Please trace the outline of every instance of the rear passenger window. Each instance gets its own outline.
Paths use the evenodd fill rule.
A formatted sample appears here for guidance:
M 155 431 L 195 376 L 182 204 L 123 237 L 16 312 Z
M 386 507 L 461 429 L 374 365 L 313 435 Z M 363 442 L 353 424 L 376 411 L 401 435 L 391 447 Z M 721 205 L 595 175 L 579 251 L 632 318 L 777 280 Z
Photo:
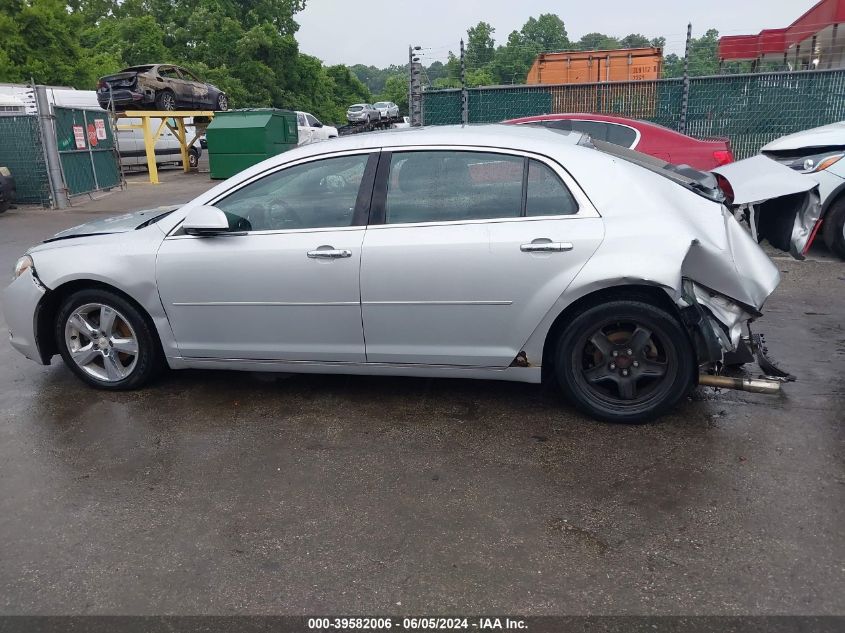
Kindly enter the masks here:
M 529 163 L 526 204 L 526 216 L 568 215 L 577 213 L 578 206 L 570 191 L 553 170 L 544 163 L 531 159 Z
M 637 134 L 635 130 L 626 126 L 614 124 L 608 124 L 607 137 L 607 142 L 627 148 L 631 148 L 636 140 Z
M 470 220 L 479 219 L 512 218 L 521 216 L 524 158 L 493 153 L 450 151 L 420 151 L 416 152 L 397 152 L 392 155 L 385 210 L 387 224 Z

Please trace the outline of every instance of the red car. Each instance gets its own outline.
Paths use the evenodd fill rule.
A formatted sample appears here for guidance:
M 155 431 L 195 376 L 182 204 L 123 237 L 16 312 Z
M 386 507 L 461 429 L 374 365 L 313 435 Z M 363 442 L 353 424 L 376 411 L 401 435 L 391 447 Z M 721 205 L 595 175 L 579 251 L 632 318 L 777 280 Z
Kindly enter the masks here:
M 734 158 L 728 140 L 700 140 L 650 122 L 609 115 L 597 114 L 568 113 L 543 115 L 513 119 L 504 122 L 511 124 L 535 124 L 563 130 L 573 130 L 589 134 L 592 138 L 623 146 L 675 164 L 685 164 L 702 171 L 708 171 L 718 166 L 733 162 Z

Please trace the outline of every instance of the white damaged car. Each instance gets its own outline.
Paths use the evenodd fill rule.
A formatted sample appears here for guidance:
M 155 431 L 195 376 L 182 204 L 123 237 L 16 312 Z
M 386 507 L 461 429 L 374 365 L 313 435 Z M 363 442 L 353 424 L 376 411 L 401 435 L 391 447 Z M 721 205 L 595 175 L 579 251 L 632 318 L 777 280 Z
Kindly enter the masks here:
M 248 169 L 180 207 L 148 211 L 75 227 L 31 248 L 17 263 L 14 280 L 1 299 L 13 346 L 29 358 L 45 365 L 57 354 L 84 383 L 103 389 L 133 389 L 148 383 L 163 367 L 497 379 L 538 383 L 547 375 L 578 408 L 599 420 L 642 422 L 666 412 L 698 384 L 775 392 L 783 375 L 766 361 L 748 328 L 780 281 L 777 269 L 755 241 L 763 239 L 800 257 L 819 217 L 818 193 L 812 182 L 762 156 L 725 167 L 712 174 L 675 166 L 571 132 L 493 124 L 468 128 L 445 127 L 353 136 L 291 150 Z M 744 345 L 757 354 L 769 379 L 741 379 L 721 375 L 727 358 Z M 750 232 L 736 218 L 750 222 Z

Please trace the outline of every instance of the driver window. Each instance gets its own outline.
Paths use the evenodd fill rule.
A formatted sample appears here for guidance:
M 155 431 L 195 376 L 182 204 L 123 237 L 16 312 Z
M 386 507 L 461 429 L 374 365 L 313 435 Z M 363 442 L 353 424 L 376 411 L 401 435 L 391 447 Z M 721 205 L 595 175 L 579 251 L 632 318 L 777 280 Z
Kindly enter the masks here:
M 314 127 L 320 127 L 321 125 L 319 121 L 313 116 L 309 114 L 306 114 L 306 119 L 308 123 L 309 126 Z
M 269 175 L 242 188 L 215 204 L 227 216 L 231 231 L 257 231 L 339 227 L 351 226 L 359 189 L 368 159 L 370 154 L 361 154 L 320 160 L 287 168 Z

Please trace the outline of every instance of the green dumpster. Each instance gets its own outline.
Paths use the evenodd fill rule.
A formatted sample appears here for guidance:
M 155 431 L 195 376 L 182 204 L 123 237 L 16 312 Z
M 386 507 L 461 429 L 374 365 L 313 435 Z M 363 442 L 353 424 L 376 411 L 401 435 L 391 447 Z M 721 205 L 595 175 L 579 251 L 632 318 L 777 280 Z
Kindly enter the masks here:
M 206 132 L 211 179 L 226 179 L 245 169 L 262 161 L 297 146 L 298 140 L 297 115 L 291 111 L 275 109 L 243 109 L 216 113 Z

